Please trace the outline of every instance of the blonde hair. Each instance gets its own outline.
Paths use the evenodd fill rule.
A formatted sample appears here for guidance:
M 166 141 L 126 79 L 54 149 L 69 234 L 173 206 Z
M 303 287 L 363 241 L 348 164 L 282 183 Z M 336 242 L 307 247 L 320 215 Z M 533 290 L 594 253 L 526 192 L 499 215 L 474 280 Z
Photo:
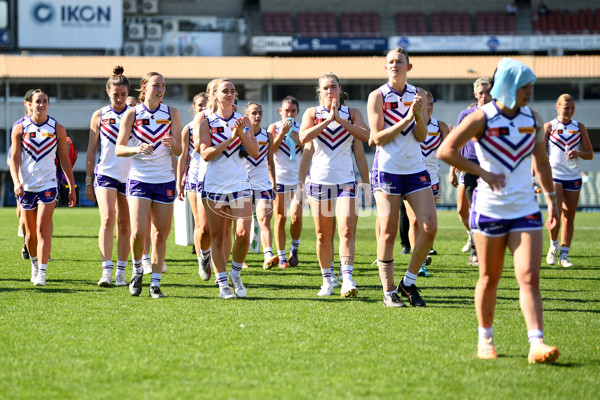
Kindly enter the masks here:
M 478 87 L 478 86 L 485 85 L 491 86 L 492 84 L 490 78 L 486 77 L 479 77 L 473 84 L 473 90 L 476 91 Z
M 136 91 L 140 92 L 138 98 L 138 103 L 143 103 L 145 99 L 145 93 L 142 88 L 144 86 L 147 84 L 148 80 L 155 76 L 162 76 L 163 75 L 157 72 L 148 72 L 141 78 L 140 83 L 140 88 Z
M 409 63 L 409 56 L 406 50 L 401 47 L 397 47 L 397 48 L 391 50 L 386 54 L 386 58 L 392 53 L 398 53 L 402 54 L 406 57 L 406 61 L 408 65 Z
M 320 77 L 318 81 L 319 85 L 316 89 L 317 97 L 320 105 L 322 102 L 320 87 L 322 81 L 326 79 L 335 79 L 337 83 L 340 90 L 340 92 L 338 100 L 338 105 L 344 104 L 343 103 L 345 99 L 342 91 L 341 90 L 341 84 L 339 78 L 332 72 L 327 72 Z
M 569 94 L 565 94 L 567 93 L 560 95 L 557 100 L 556 105 L 558 105 L 562 102 L 574 102 L 574 98 Z
M 211 80 L 212 86 L 209 102 L 210 102 L 211 102 L 211 107 L 210 108 L 212 113 L 216 112 L 217 110 L 218 105 L 216 101 L 214 101 L 215 92 L 220 85 L 221 84 L 225 82 L 229 82 L 233 84 L 233 83 L 230 79 L 226 78 L 219 78 L 212 81 Z M 207 109 L 209 108 L 207 104 Z M 212 102 L 211 101 L 213 98 Z

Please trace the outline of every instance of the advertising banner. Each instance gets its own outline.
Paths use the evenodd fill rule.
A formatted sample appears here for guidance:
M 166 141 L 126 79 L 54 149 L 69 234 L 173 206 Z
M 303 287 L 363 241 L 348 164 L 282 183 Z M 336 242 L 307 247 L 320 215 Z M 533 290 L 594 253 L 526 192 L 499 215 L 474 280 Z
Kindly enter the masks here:
M 23 48 L 88 49 L 116 49 L 122 47 L 123 32 L 122 0 L 18 0 L 18 47 Z
M 383 52 L 387 50 L 388 42 L 388 38 L 306 38 L 302 37 L 293 39 L 292 44 L 292 50 L 295 52 L 346 52 L 354 51 L 359 52 Z
M 600 35 L 493 35 L 489 36 L 480 35 L 478 36 L 394 36 L 389 38 L 389 49 L 401 47 L 412 53 L 425 52 L 431 53 L 468 52 L 488 52 L 547 51 L 555 49 L 574 50 L 600 50 Z

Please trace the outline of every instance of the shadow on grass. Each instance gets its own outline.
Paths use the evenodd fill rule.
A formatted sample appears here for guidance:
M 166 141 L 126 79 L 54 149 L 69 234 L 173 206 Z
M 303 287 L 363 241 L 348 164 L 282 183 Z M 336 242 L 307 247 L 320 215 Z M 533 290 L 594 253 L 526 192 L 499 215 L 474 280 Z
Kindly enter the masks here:
M 600 310 L 593 310 L 573 309 L 560 309 L 548 308 L 544 308 L 544 312 L 569 312 L 590 313 L 594 314 L 592 313 L 600 314 Z
M 54 234 L 53 233 L 52 238 L 88 238 L 97 239 L 98 237 L 98 235 L 66 235 L 58 234 Z
M 32 291 L 48 293 L 52 293 L 71 294 L 77 293 L 88 292 L 87 290 L 79 290 L 67 288 L 55 288 L 49 287 L 31 286 L 33 287 L 15 288 L 0 288 L 0 293 L 7 292 L 27 291 L 31 292 Z

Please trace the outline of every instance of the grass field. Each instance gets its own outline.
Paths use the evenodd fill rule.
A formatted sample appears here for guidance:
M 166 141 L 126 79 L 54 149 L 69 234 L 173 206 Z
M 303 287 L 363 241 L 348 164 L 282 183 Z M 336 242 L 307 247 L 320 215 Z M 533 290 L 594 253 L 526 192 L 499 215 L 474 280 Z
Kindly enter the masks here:
M 357 300 L 316 297 L 321 281 L 315 254 L 315 238 L 312 220 L 306 217 L 300 252 L 302 265 L 296 269 L 263 271 L 259 255 L 249 255 L 250 269 L 242 272 L 248 291 L 248 299 L 227 301 L 218 298 L 218 288 L 198 277 L 196 260 L 188 248 L 176 246 L 171 234 L 167 254 L 168 272 L 163 276 L 162 287 L 167 297 L 158 301 L 148 298 L 149 277 L 145 277 L 143 296 L 133 298 L 126 287 L 105 289 L 95 286 L 101 274 L 97 241 L 99 220 L 96 208 L 65 209 L 56 210 L 51 264 L 48 268 L 46 287 L 36 288 L 29 282 L 30 264 L 20 258 L 21 239 L 17 237 L 14 209 L 0 209 L 0 399 L 32 398 L 93 399 L 134 398 L 351 399 L 409 398 L 422 399 L 530 399 L 547 398 L 596 399 L 600 391 L 600 219 L 600 213 L 578 214 L 572 253 L 573 269 L 543 266 L 542 277 L 546 341 L 560 349 L 561 355 L 556 365 L 527 365 L 528 344 L 510 257 L 506 260 L 504 276 L 499 288 L 494 334 L 500 359 L 485 362 L 476 358 L 477 324 L 473 302 L 473 289 L 477 279 L 477 268 L 466 266 L 467 256 L 459 251 L 467 238 L 455 212 L 441 212 L 431 277 L 417 279 L 428 308 L 391 309 L 383 307 L 381 286 L 375 266 L 374 216 L 359 220 L 355 277 L 360 290 Z M 396 276 L 404 273 L 409 255 L 396 257 Z

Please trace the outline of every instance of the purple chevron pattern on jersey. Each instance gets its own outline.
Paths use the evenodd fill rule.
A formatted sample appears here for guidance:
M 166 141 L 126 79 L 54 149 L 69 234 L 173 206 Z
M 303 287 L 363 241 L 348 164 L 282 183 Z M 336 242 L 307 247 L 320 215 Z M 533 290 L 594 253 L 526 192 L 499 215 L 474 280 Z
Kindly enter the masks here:
M 430 136 L 428 135 L 424 141 L 420 143 L 421 149 L 423 156 L 424 157 L 428 157 L 431 153 L 436 151 L 439 147 L 441 143 L 441 137 L 438 132 L 438 135 L 434 136 Z
M 105 118 L 104 114 L 101 117 L 100 129 L 100 133 L 108 140 L 113 144 L 115 144 L 118 136 L 120 123 L 120 119 L 122 115 L 129 107 L 125 107 L 120 113 L 116 111 L 110 106 L 110 110 L 116 114 L 117 118 Z
M 223 127 L 218 126 L 214 126 L 214 127 L 210 125 L 211 121 L 209 121 L 209 126 L 211 126 L 210 130 L 211 132 L 211 143 L 213 147 L 229 139 L 225 134 Z M 238 136 L 222 153 L 223 155 L 228 158 L 230 157 L 240 149 L 241 145 L 241 141 Z
M 289 147 L 285 142 L 285 138 L 284 141 L 280 144 L 279 149 L 280 150 L 288 157 L 289 157 L 291 152 Z M 296 145 L 296 154 L 299 154 L 301 151 L 301 147 Z
M 190 149 L 193 149 L 194 147 L 193 130 L 191 122 L 188 126 L 189 130 L 188 129 L 189 135 L 189 143 Z
M 571 150 L 577 147 L 581 141 L 581 136 L 579 131 L 576 131 L 576 133 L 572 133 L 565 129 L 554 129 L 551 133 L 549 137 L 550 142 L 558 147 L 563 151 L 567 151 L 566 146 Z
M 390 85 L 386 84 L 390 92 L 384 95 L 384 108 L 383 112 L 385 125 L 389 127 L 394 125 L 403 119 L 408 115 L 412 101 L 408 103 L 402 103 L 403 97 L 405 93 L 417 94 L 409 91 L 406 84 L 401 94 L 392 89 Z M 405 136 L 414 129 L 415 121 L 413 120 L 407 128 L 400 132 L 404 137 Z M 399 100 L 391 102 L 386 101 L 387 95 L 397 95 Z M 400 108 L 408 107 L 405 112 L 401 112 Z M 400 107 L 401 103 L 403 107 Z
M 251 163 L 255 167 L 261 164 L 265 159 L 268 153 L 269 146 L 269 142 L 263 142 L 259 141 L 259 154 L 257 158 L 250 157 L 250 156 L 247 157 L 247 161 Z M 260 135 L 262 133 L 266 135 L 266 133 L 263 128 L 259 133 L 254 136 L 256 136 Z
M 148 126 L 142 125 L 144 120 L 140 120 L 136 119 L 135 124 L 133 131 L 133 135 L 139 140 L 144 143 L 151 145 L 156 150 L 161 144 L 161 140 L 165 135 L 166 133 L 170 131 L 171 125 L 170 118 L 168 123 L 160 125 L 158 125 L 156 129 L 152 129 Z
M 320 141 L 330 149 L 334 150 L 344 143 L 351 135 L 347 130 L 340 125 L 338 125 L 335 129 L 331 129 L 330 126 L 326 127 L 317 137 Z M 321 121 L 317 122 L 320 123 Z
M 488 153 L 502 164 L 512 171 L 525 159 L 532 153 L 535 145 L 536 135 L 532 134 L 515 136 L 505 135 L 498 135 L 493 132 L 492 129 L 486 129 L 486 131 L 479 141 L 480 146 L 485 149 Z
M 41 160 L 51 153 L 54 155 L 57 145 L 56 131 L 49 125 L 45 128 L 43 127 L 50 122 L 50 117 L 43 124 L 39 125 L 35 124 L 29 117 L 27 119 L 28 125 L 23 127 L 24 131 L 22 135 L 23 150 L 36 162 Z M 51 128 L 51 132 L 47 131 Z

